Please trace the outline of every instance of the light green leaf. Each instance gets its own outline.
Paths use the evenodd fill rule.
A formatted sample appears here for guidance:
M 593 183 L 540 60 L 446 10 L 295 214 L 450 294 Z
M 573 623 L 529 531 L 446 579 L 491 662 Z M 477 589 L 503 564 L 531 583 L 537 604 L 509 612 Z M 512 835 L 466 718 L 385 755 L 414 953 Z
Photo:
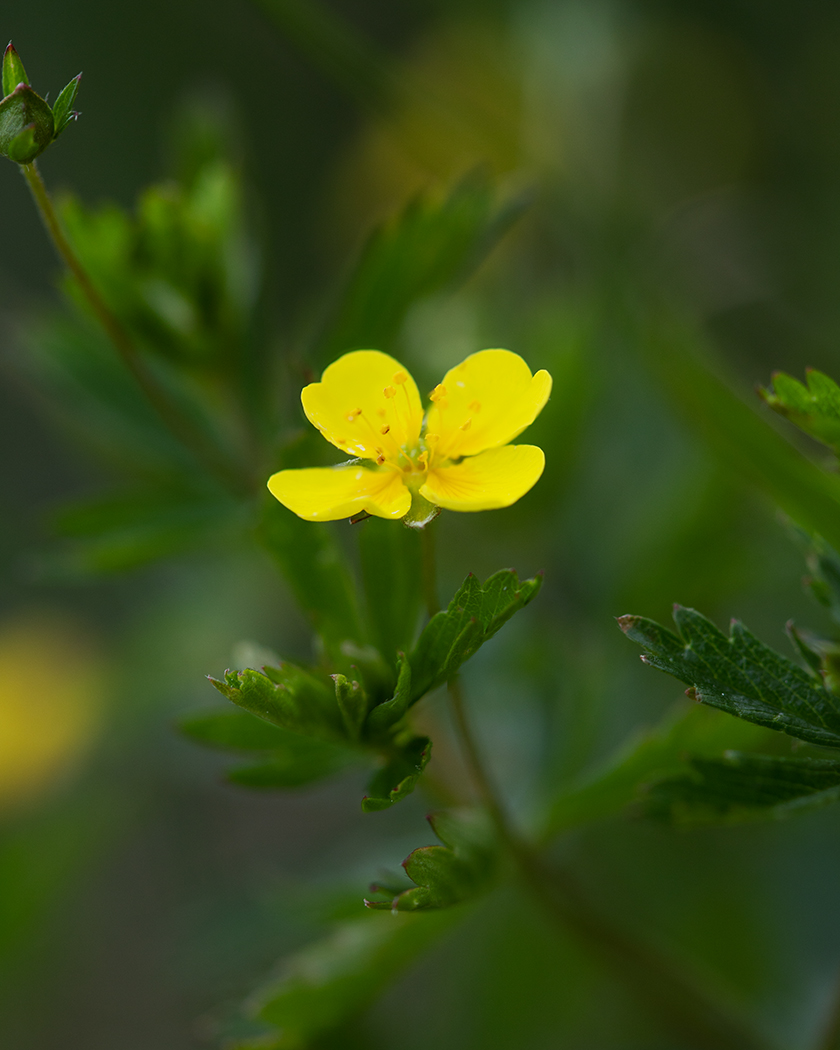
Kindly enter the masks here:
M 28 85 L 29 81 L 21 59 L 15 48 L 9 43 L 4 53 L 2 71 L 2 78 L 3 98 L 11 94 L 20 83 Z
M 811 436 L 829 446 L 836 454 L 840 453 L 840 387 L 827 375 L 813 369 L 806 369 L 807 387 L 789 375 L 779 372 L 773 374 L 773 391 L 761 387 L 759 392 L 768 405 Z
M 81 72 L 67 84 L 59 94 L 53 107 L 53 114 L 55 126 L 55 137 L 58 137 L 68 124 L 72 122 L 78 115 L 72 109 L 80 86 Z
M 542 582 L 542 575 L 521 582 L 514 570 L 500 570 L 481 585 L 473 574 L 469 575 L 450 603 L 447 610 L 437 613 L 427 624 L 409 658 L 412 669 L 412 703 L 445 682 L 455 674 L 463 663 L 500 629 L 514 613 L 529 603 L 537 594 Z

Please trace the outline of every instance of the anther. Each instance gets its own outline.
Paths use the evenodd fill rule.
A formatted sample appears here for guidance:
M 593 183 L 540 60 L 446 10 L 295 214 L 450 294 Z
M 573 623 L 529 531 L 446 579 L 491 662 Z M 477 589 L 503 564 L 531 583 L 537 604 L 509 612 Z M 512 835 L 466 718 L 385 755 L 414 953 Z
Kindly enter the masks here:
M 476 413 L 481 410 L 481 405 L 479 401 L 475 400 L 468 405 L 470 412 Z
M 472 422 L 472 418 L 470 417 L 460 426 L 460 430 L 465 431 L 470 428 Z
M 379 453 L 381 454 L 377 455 L 376 461 L 378 465 L 383 465 L 385 462 L 385 458 L 384 454 Z
M 446 397 L 447 392 L 445 386 L 442 384 L 438 384 L 429 395 L 432 402 L 437 402 Z
M 380 433 L 384 435 L 390 432 L 390 426 L 386 424 L 387 425 L 383 425 L 380 429 Z
M 393 376 L 393 382 L 399 385 L 403 385 L 407 382 L 409 377 L 407 373 L 403 371 L 397 371 Z
M 387 399 L 391 399 L 395 397 L 396 393 L 396 389 L 392 386 L 389 385 L 384 388 L 383 393 Z

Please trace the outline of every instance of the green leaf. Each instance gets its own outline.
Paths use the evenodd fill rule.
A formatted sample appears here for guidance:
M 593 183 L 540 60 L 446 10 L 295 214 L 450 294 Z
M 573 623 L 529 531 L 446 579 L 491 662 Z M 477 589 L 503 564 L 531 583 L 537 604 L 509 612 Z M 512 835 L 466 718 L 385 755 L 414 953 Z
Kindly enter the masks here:
M 387 809 L 413 792 L 415 786 L 431 757 L 432 742 L 426 737 L 415 737 L 394 754 L 374 776 L 368 788 L 369 794 L 362 799 L 362 812 L 374 812 Z
M 316 344 L 316 359 L 327 362 L 354 348 L 378 347 L 386 351 L 393 343 L 407 311 L 416 301 L 466 278 L 487 254 L 522 211 L 525 203 L 522 198 L 499 207 L 489 178 L 481 171 L 468 175 L 444 198 L 432 195 L 417 198 L 395 219 L 378 228 L 369 240 L 326 327 Z
M 365 728 L 368 736 L 375 740 L 385 734 L 400 722 L 407 712 L 411 697 L 411 664 L 401 652 L 398 656 L 399 673 L 395 693 L 393 698 L 373 708 L 368 715 Z
M 277 1042 L 263 1041 L 251 1045 L 263 1047 L 303 1047 L 319 1034 L 337 1026 L 347 1017 L 361 1011 L 425 949 L 449 929 L 460 913 L 445 912 L 417 915 L 380 915 L 368 913 L 364 918 L 343 923 L 328 937 L 304 949 L 284 962 L 279 976 L 254 994 L 250 1002 L 250 1011 L 262 1020 L 279 1028 Z
M 412 702 L 444 683 L 515 613 L 535 597 L 542 583 L 542 575 L 520 582 L 515 570 L 500 570 L 481 585 L 473 574 L 469 575 L 450 603 L 447 610 L 437 613 L 427 624 L 409 658 L 412 669 Z
M 70 123 L 78 117 L 77 113 L 72 110 L 80 84 L 81 72 L 65 86 L 60 93 L 53 107 L 53 113 L 55 128 L 56 139 L 66 127 Z
M 295 743 L 263 762 L 233 768 L 226 773 L 227 779 L 234 784 L 255 789 L 276 790 L 297 788 L 333 775 L 357 761 L 359 757 L 347 750 L 308 737 L 298 736 Z
M 25 84 L 21 83 L 0 102 L 0 154 L 20 164 L 30 163 L 49 145 L 54 136 L 54 122 L 52 112 L 46 102 Z
M 377 646 L 389 666 L 394 665 L 398 651 L 407 652 L 414 641 L 418 627 L 421 602 L 421 537 L 417 529 L 395 526 L 393 522 L 373 517 L 359 524 L 359 542 L 362 576 L 368 621 L 371 627 L 373 644 Z
M 445 845 L 422 847 L 414 850 L 403 863 L 406 873 L 415 885 L 387 901 L 367 900 L 367 906 L 374 909 L 398 911 L 409 911 L 446 908 L 470 899 L 487 890 L 492 883 L 496 873 L 497 850 L 491 826 L 485 814 L 472 810 L 432 814 L 428 819 L 437 836 Z M 376 891 L 387 891 L 385 886 L 373 886 Z
M 840 387 L 827 375 L 813 369 L 806 369 L 807 387 L 789 375 L 779 372 L 773 374 L 773 391 L 761 387 L 759 393 L 768 405 L 811 436 L 829 446 L 836 454 L 840 454 Z
M 734 720 L 723 712 L 703 705 L 680 701 L 675 710 L 669 711 L 660 724 L 635 735 L 601 766 L 587 773 L 558 793 L 549 804 L 543 824 L 543 837 L 549 838 L 573 828 L 612 816 L 638 799 L 640 790 L 653 781 L 682 771 L 685 754 L 716 756 L 729 748 L 759 747 L 774 735 L 766 729 L 741 720 Z
M 16 50 L 10 41 L 5 51 L 3 59 L 2 78 L 3 97 L 11 95 L 19 84 L 29 85 L 29 81 L 22 62 Z
M 281 728 L 292 732 L 339 740 L 343 738 L 343 726 L 333 687 L 310 673 L 292 664 L 285 662 L 278 667 L 265 666 L 262 673 L 256 670 L 226 671 L 224 682 L 209 678 L 214 686 L 232 702 L 253 714 Z
M 830 693 L 809 673 L 761 643 L 738 621 L 733 621 L 729 638 L 696 611 L 676 606 L 674 616 L 680 635 L 676 635 L 650 620 L 636 616 L 620 616 L 618 623 L 626 635 L 645 649 L 643 661 L 676 677 L 690 686 L 688 696 L 741 718 L 817 744 L 840 748 L 840 706 L 836 697 Z
M 734 822 L 764 817 L 781 818 L 806 810 L 836 802 L 840 797 L 840 761 L 779 757 L 766 755 L 729 752 L 721 759 L 715 760 L 693 757 L 688 762 L 689 770 L 681 776 L 664 779 L 653 786 L 646 807 L 649 815 L 679 823 Z
M 301 520 L 269 496 L 266 500 L 259 533 L 261 540 L 280 568 L 299 606 L 323 641 L 326 653 L 333 665 L 344 663 L 347 640 L 361 645 L 362 634 L 352 581 L 343 556 L 329 528 Z
M 368 709 L 368 698 L 365 691 L 358 681 L 348 679 L 342 674 L 332 675 L 335 685 L 335 693 L 338 706 L 341 713 L 347 735 L 352 740 L 358 740 Z
M 243 710 L 221 709 L 182 717 L 177 724 L 178 730 L 194 741 L 207 746 L 232 751 L 251 751 L 266 752 L 282 748 L 291 737 L 297 740 L 301 738 Z

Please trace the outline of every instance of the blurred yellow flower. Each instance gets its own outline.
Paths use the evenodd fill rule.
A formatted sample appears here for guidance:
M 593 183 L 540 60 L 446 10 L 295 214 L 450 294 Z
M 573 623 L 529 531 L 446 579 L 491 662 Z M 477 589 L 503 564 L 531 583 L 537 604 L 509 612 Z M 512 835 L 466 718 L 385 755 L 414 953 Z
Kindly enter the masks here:
M 101 680 L 94 655 L 73 629 L 56 619 L 31 619 L 0 626 L 0 808 L 40 793 L 68 769 L 92 740 L 99 722 Z
M 492 349 L 472 354 L 449 372 L 430 394 L 431 405 L 425 417 L 416 383 L 398 361 L 380 351 L 364 350 L 347 353 L 327 368 L 320 382 L 305 387 L 300 398 L 307 417 L 333 445 L 357 458 L 335 467 L 283 470 L 270 477 L 267 487 L 282 504 L 302 518 L 312 521 L 336 520 L 364 513 L 390 519 L 408 519 L 420 525 L 440 508 L 461 511 L 479 511 L 509 506 L 530 490 L 544 470 L 544 455 L 540 447 L 508 444 L 534 421 L 549 397 L 552 380 L 544 369 L 533 375 L 523 359 L 508 350 Z

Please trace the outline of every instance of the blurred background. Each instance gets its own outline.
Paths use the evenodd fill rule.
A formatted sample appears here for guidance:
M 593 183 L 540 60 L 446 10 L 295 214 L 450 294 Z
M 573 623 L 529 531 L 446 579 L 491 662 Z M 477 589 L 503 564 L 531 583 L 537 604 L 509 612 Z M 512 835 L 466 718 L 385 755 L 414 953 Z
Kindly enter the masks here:
M 418 293 L 379 348 L 400 357 L 428 390 L 446 369 L 481 347 L 506 346 L 556 377 L 552 401 L 527 436 L 548 453 L 544 480 L 513 509 L 479 515 L 444 515 L 439 522 L 442 594 L 449 595 L 468 571 L 547 572 L 542 595 L 471 664 L 464 681 L 497 777 L 524 821 L 547 795 L 578 779 L 682 699 L 679 684 L 643 668 L 612 617 L 633 611 L 667 622 L 672 601 L 695 606 L 721 624 L 736 615 L 779 650 L 787 618 L 826 630 L 822 612 L 801 592 L 802 556 L 777 516 L 774 494 L 698 391 L 700 373 L 761 414 L 753 389 L 775 370 L 840 372 L 840 14 L 835 4 L 694 0 L 447 0 L 217 3 L 177 0 L 122 3 L 8 4 L 5 25 L 37 90 L 52 94 L 81 69 L 80 118 L 40 164 L 49 187 L 70 189 L 88 207 L 112 201 L 129 210 L 147 185 L 179 174 L 186 122 L 204 120 L 243 179 L 253 258 L 260 260 L 259 325 L 271 353 L 290 362 L 306 357 L 307 337 L 371 231 L 416 198 L 482 179 L 499 205 L 497 244 L 456 281 Z M 228 1016 L 282 955 L 315 937 L 332 915 L 351 915 L 381 865 L 396 866 L 411 848 L 432 841 L 420 792 L 392 812 L 362 816 L 353 775 L 287 795 L 262 795 L 223 783 L 224 762 L 177 736 L 176 717 L 215 704 L 206 676 L 235 665 L 235 648 L 248 641 L 294 658 L 309 656 L 308 632 L 279 574 L 247 541 L 182 552 L 131 571 L 72 571 L 55 560 L 55 515 L 67 501 L 98 494 L 109 472 L 74 436 L 31 365 L 43 325 L 63 316 L 55 259 L 15 165 L 0 167 L 0 334 L 3 515 L 0 519 L 0 1007 L 3 1044 L 22 1050 L 179 1050 L 218 1045 Z M 561 846 L 603 907 L 691 957 L 786 1047 L 813 1047 L 831 1009 L 840 958 L 840 812 L 832 808 L 783 824 L 676 831 L 624 814 L 568 836 Z M 550 934 L 529 901 L 498 893 L 325 1046 L 502 1048 L 672 1046 L 574 942 Z M 290 429 L 301 426 L 294 371 L 285 394 Z

